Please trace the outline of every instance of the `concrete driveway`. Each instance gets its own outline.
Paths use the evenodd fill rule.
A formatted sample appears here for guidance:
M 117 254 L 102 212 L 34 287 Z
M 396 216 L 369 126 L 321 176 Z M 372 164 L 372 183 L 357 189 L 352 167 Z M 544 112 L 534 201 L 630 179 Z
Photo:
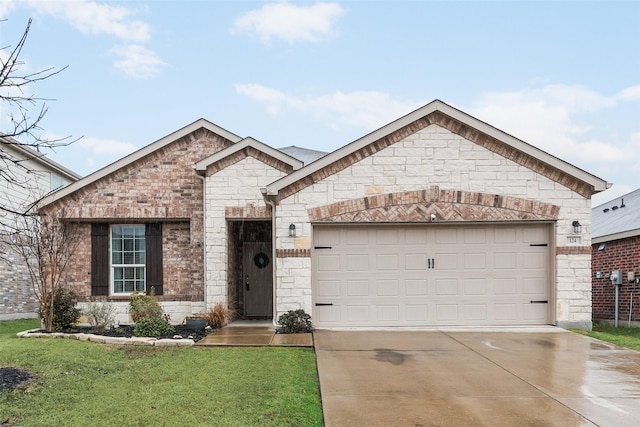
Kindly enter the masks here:
M 623 349 L 557 328 L 544 328 L 493 332 L 467 331 L 315 331 L 314 336 L 326 426 L 523 426 L 640 426 L 640 352 Z

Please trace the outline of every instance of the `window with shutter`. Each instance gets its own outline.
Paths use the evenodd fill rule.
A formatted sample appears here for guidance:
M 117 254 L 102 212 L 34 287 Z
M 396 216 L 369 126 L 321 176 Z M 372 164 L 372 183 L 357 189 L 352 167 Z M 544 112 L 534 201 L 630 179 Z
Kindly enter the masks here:
M 133 292 L 152 292 L 158 295 L 163 295 L 162 250 L 162 223 L 112 225 L 100 223 L 92 224 L 92 270 L 91 275 L 92 295 L 96 296 L 105 295 L 127 295 Z

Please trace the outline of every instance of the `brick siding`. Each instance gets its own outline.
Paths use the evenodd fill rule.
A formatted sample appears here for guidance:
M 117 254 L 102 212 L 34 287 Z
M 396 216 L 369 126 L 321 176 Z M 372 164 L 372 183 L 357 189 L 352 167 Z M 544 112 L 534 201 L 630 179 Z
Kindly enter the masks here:
M 598 250 L 600 244 L 592 244 L 592 276 L 593 320 L 608 320 L 613 321 L 615 317 L 615 286 L 610 283 L 609 274 L 615 270 L 622 270 L 623 283 L 620 287 L 619 302 L 619 321 L 623 324 L 629 320 L 629 310 L 632 293 L 633 301 L 632 322 L 640 322 L 640 284 L 627 281 L 627 274 L 630 270 L 635 273 L 636 277 L 640 277 L 640 235 L 604 243 L 604 250 Z M 597 278 L 597 272 L 602 272 L 603 278 Z
M 202 180 L 195 175 L 191 165 L 231 145 L 231 142 L 205 129 L 201 128 L 100 179 L 46 207 L 44 211 L 52 209 L 62 211 L 65 220 L 81 222 L 82 240 L 67 274 L 67 284 L 85 300 L 91 299 L 91 222 L 130 223 L 163 222 L 163 264 L 164 294 L 158 298 L 162 301 L 181 301 L 204 302 L 204 276 L 203 191 Z M 113 296 L 114 301 L 123 297 Z

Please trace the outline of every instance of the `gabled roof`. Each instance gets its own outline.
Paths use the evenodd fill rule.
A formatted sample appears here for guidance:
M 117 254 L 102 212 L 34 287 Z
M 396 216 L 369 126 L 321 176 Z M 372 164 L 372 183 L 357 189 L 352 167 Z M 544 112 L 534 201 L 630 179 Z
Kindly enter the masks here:
M 640 235 L 640 188 L 621 197 L 603 204 L 592 209 L 592 243 L 600 243 Z
M 314 180 L 313 174 L 317 171 L 320 176 L 327 174 L 319 171 L 337 163 L 372 144 L 383 140 L 391 135 L 435 113 L 440 113 L 445 116 L 445 123 L 449 118 L 455 121 L 454 125 L 460 132 L 474 130 L 496 140 L 523 155 L 545 164 L 550 175 L 557 175 L 549 171 L 558 171 L 568 175 L 569 180 L 578 181 L 592 189 L 592 194 L 608 189 L 609 183 L 589 173 L 514 137 L 439 100 L 435 100 L 430 103 L 351 143 L 327 155 L 305 167 L 268 185 L 261 190 L 265 196 L 277 196 L 281 190 L 296 184 L 296 188 L 302 188 L 300 184 L 304 179 L 305 185 L 310 185 Z M 296 191 L 289 190 L 287 195 Z
M 84 178 L 57 191 L 45 197 L 39 202 L 38 206 L 45 206 L 105 177 L 106 176 L 168 145 L 185 136 L 202 128 L 206 129 L 234 143 L 239 142 L 242 138 L 202 118 L 152 143 L 89 175 Z
M 303 162 L 305 166 L 323 157 L 328 153 L 323 151 L 313 150 L 295 146 L 289 146 L 287 147 L 279 148 L 278 150 L 295 158 Z
M 232 155 L 240 151 L 250 147 L 268 155 L 275 159 L 280 161 L 292 167 L 293 170 L 298 170 L 303 166 L 303 162 L 283 152 L 273 148 L 251 137 L 247 137 L 233 145 L 214 154 L 198 162 L 194 166 L 195 171 L 206 171 L 207 167 Z
M 20 143 L 14 139 L 9 137 L 4 136 L 0 138 L 0 144 L 1 144 L 9 149 L 13 149 L 21 158 L 28 159 L 40 164 L 43 167 L 48 170 L 64 177 L 71 181 L 75 181 L 80 180 L 81 176 L 54 161 L 50 159 L 44 154 L 36 151 Z

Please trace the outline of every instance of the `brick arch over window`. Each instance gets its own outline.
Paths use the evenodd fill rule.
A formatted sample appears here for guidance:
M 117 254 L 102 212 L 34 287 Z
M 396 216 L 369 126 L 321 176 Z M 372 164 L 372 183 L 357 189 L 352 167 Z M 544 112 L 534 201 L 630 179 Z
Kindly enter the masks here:
M 514 220 L 554 220 L 558 218 L 560 207 L 555 205 L 521 198 L 484 193 L 452 190 L 440 190 L 438 186 L 433 186 L 428 189 L 371 196 L 334 203 L 308 210 L 311 222 L 414 222 L 429 221 L 433 213 L 438 220 L 457 221 L 491 221 Z

